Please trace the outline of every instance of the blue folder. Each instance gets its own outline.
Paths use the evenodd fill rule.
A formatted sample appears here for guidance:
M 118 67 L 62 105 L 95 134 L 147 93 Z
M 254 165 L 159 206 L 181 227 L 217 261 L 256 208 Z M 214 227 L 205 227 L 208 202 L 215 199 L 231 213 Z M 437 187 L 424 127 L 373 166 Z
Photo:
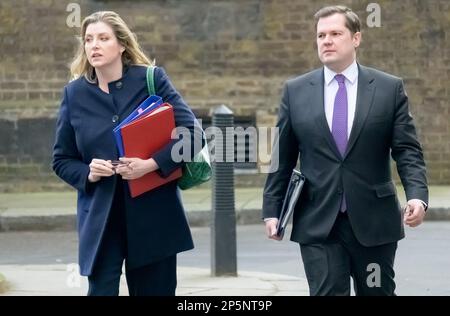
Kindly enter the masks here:
M 155 95 L 151 95 L 145 100 L 127 117 L 117 126 L 113 130 L 113 132 L 119 152 L 119 156 L 122 157 L 125 155 L 124 151 L 122 138 L 121 131 L 121 127 L 133 121 L 155 109 L 160 106 L 163 102 L 161 97 Z

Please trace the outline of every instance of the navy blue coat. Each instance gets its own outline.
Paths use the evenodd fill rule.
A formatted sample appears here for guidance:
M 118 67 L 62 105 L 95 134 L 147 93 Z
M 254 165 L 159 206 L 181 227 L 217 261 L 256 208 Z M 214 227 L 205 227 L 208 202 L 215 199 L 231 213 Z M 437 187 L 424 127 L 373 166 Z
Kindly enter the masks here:
M 53 169 L 58 176 L 78 191 L 77 210 L 77 224 L 79 236 L 79 254 L 80 274 L 87 276 L 91 274 L 105 229 L 106 223 L 112 204 L 116 185 L 121 181 L 120 176 L 103 177 L 100 181 L 93 183 L 88 182 L 89 165 L 93 158 L 111 160 L 119 158 L 112 130 L 140 104 L 148 95 L 146 81 L 146 66 L 132 66 L 124 68 L 123 78 L 108 84 L 109 94 L 105 93 L 95 84 L 90 83 L 83 77 L 69 83 L 64 89 L 64 94 L 57 122 L 56 137 L 53 154 Z M 134 268 L 142 266 L 171 255 L 193 248 L 193 243 L 176 180 L 132 199 L 126 185 L 124 194 L 126 219 L 128 268 Z M 155 83 L 156 93 L 173 106 L 176 126 L 183 126 L 189 128 L 193 138 L 196 119 L 191 110 L 173 86 L 163 69 L 156 67 L 155 72 Z M 178 140 L 174 140 L 153 156 L 160 168 L 158 172 L 164 177 L 182 165 L 171 160 L 171 148 Z

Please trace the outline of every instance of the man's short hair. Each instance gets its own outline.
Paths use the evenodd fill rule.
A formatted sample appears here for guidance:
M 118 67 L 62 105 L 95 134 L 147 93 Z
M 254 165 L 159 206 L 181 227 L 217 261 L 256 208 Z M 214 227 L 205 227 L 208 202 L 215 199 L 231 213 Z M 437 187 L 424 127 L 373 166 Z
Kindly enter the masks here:
M 353 34 L 360 31 L 361 27 L 361 23 L 359 18 L 357 14 L 355 13 L 349 8 L 345 6 L 342 6 L 328 6 L 322 8 L 314 14 L 316 25 L 317 30 L 317 24 L 320 18 L 327 17 L 337 13 L 344 15 L 346 20 L 345 25 L 351 32 Z

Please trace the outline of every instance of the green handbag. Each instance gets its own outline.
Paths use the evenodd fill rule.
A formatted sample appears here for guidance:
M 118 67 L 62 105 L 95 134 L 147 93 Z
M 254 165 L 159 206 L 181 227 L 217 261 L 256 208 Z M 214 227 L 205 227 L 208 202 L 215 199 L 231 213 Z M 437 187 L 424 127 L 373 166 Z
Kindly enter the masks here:
M 180 189 L 185 190 L 208 181 L 210 180 L 212 172 L 210 160 L 209 155 L 209 151 L 206 139 L 204 139 L 204 146 L 200 152 L 193 157 L 192 161 L 185 163 L 182 170 L 182 177 L 178 179 L 178 185 Z M 154 78 L 154 66 L 149 66 L 147 69 L 147 86 L 149 95 L 156 95 L 155 83 Z

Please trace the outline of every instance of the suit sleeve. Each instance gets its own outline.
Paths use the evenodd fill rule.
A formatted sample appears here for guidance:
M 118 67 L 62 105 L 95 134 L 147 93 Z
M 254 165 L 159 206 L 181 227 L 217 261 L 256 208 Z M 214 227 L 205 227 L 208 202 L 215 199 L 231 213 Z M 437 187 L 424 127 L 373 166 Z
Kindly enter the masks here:
M 428 204 L 428 192 L 426 174 L 426 169 L 421 146 L 418 139 L 412 117 L 409 111 L 408 98 L 404 89 L 403 82 L 399 81 L 397 85 L 396 94 L 396 105 L 394 117 L 394 123 L 391 146 L 391 154 L 397 165 L 397 169 L 406 193 L 407 200 L 414 199 L 419 199 Z
M 274 217 L 278 219 L 281 210 L 285 194 L 292 172 L 296 165 L 299 153 L 297 140 L 292 130 L 289 107 L 289 91 L 288 84 L 285 84 L 281 103 L 279 109 L 277 126 L 278 134 L 275 139 L 272 150 L 271 167 L 271 172 L 268 176 L 265 185 L 263 196 L 262 218 L 268 218 Z
M 78 190 L 86 193 L 90 193 L 94 185 L 87 180 L 90 170 L 88 165 L 81 160 L 81 156 L 77 148 L 74 130 L 70 124 L 69 115 L 67 87 L 64 90 L 64 94 L 57 120 L 55 142 L 53 150 L 53 159 L 52 166 L 57 176 Z
M 155 70 L 155 83 L 156 93 L 162 97 L 163 101 L 168 103 L 173 106 L 176 128 L 182 127 L 189 133 L 180 133 L 180 139 L 174 139 L 165 146 L 159 151 L 154 154 L 152 158 L 155 160 L 159 167 L 158 173 L 163 177 L 167 177 L 176 169 L 183 166 L 185 160 L 177 161 L 173 159 L 172 151 L 175 147 L 180 156 L 184 157 L 188 156 L 190 160 L 201 150 L 204 144 L 204 134 L 201 127 L 192 111 L 174 87 L 163 68 L 157 67 Z M 189 148 L 189 154 L 183 153 L 183 148 Z

